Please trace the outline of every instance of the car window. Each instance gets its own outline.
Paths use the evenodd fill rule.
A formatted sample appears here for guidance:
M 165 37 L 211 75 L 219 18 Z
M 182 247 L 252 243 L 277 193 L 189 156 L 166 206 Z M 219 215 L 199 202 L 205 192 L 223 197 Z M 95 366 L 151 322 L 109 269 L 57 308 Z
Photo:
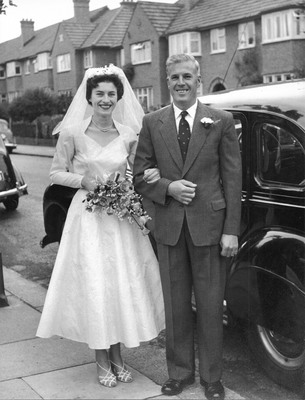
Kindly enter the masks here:
M 234 116 L 235 129 L 237 134 L 240 149 L 240 153 L 242 150 L 242 122 L 238 117 Z
M 256 126 L 256 130 L 258 138 L 258 175 L 261 181 L 276 184 L 298 186 L 305 186 L 305 152 L 302 145 L 293 134 L 293 133 L 282 127 L 268 123 L 263 123 Z

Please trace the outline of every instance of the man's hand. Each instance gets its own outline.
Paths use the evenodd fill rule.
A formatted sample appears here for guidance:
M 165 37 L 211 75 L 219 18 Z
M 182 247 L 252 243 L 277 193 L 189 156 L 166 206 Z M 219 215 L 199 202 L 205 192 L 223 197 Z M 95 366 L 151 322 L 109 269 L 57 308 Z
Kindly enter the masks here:
M 183 180 L 174 181 L 170 183 L 168 187 L 167 194 L 172 197 L 179 202 L 185 205 L 187 205 L 192 201 L 195 196 L 195 189 L 197 185 L 189 181 L 185 180 L 181 179 Z
M 227 257 L 231 257 L 237 254 L 238 246 L 238 237 L 234 235 L 223 234 L 221 238 L 220 244 L 222 249 L 221 254 L 223 256 Z
M 146 183 L 150 184 L 155 182 L 161 178 L 159 169 L 157 168 L 149 168 L 151 169 L 146 169 L 144 172 L 143 179 Z

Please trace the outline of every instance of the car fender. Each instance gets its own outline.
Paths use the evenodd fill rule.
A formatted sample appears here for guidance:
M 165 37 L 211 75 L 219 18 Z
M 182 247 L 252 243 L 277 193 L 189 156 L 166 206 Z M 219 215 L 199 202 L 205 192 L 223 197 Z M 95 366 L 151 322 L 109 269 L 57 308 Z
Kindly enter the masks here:
M 230 312 L 235 318 L 257 324 L 296 341 L 303 340 L 305 328 L 305 238 L 301 232 L 291 231 L 275 227 L 264 228 L 255 232 L 241 244 L 240 249 L 229 270 L 226 291 L 227 306 Z
M 50 184 L 46 189 L 44 193 L 43 200 L 43 205 L 44 223 L 46 235 L 41 241 L 40 244 L 42 248 L 51 243 L 60 242 L 61 237 L 65 221 L 70 204 L 75 194 L 78 189 L 55 184 Z

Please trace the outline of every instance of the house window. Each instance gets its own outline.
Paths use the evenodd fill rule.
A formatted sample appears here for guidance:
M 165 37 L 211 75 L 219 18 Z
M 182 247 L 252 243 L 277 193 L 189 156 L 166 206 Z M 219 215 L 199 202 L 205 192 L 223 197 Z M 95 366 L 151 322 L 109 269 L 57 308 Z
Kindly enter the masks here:
M 24 71 L 25 75 L 29 75 L 30 73 L 30 65 L 31 63 L 29 59 L 25 61 L 24 66 Z
M 93 57 L 92 50 L 86 50 L 84 53 L 84 68 L 89 68 L 93 66 Z
M 0 79 L 4 79 L 5 77 L 5 68 L 4 67 L 0 67 Z
M 243 49 L 248 48 L 255 47 L 255 25 L 253 21 L 251 21 L 251 22 L 239 24 L 238 27 L 239 49 Z
M 58 95 L 62 96 L 71 97 L 72 97 L 72 89 L 67 89 L 63 90 L 59 90 L 58 92 Z
M 144 63 L 151 62 L 151 43 L 150 41 L 147 41 L 143 42 L 131 45 L 131 56 L 132 64 L 140 64 Z
M 63 34 L 59 34 L 59 42 L 63 42 L 64 41 L 64 37 Z
M 292 73 L 280 73 L 278 74 L 269 74 L 264 76 L 263 79 L 263 83 L 271 83 L 275 82 L 288 81 L 294 79 L 294 74 Z
M 63 72 L 71 70 L 71 63 L 70 54 L 68 53 L 66 54 L 65 54 L 57 56 L 57 72 Z
M 8 95 L 8 101 L 9 103 L 16 99 L 18 97 L 19 93 L 20 92 L 14 91 L 16 92 L 9 92 Z
M 211 49 L 211 53 L 217 53 L 226 51 L 226 43 L 225 32 L 225 28 L 221 28 L 217 29 L 212 29 L 210 33 Z
M 11 77 L 19 75 L 21 75 L 21 64 L 18 62 L 11 62 L 7 63 L 7 77 Z
M 1 103 L 5 103 L 7 101 L 6 94 L 1 94 Z
M 134 90 L 136 96 L 138 100 L 142 106 L 144 110 L 144 112 L 148 112 L 153 106 L 153 90 L 151 87 L 148 87 L 144 88 L 138 88 Z
M 36 72 L 48 69 L 52 67 L 51 62 L 50 54 L 46 52 L 44 53 L 42 53 L 38 54 L 34 64 L 34 71 Z
M 262 16 L 262 39 L 264 43 L 279 41 L 290 39 L 305 38 L 305 13 L 301 10 L 286 10 L 282 11 L 268 14 Z
M 185 32 L 183 33 L 169 36 L 169 55 L 177 54 L 186 53 L 190 54 L 194 56 L 201 56 L 201 38 L 199 32 Z
M 305 10 L 300 10 L 302 9 L 297 10 L 297 9 L 292 11 L 293 19 L 293 23 L 294 33 L 296 37 L 300 37 L 304 38 L 305 32 Z

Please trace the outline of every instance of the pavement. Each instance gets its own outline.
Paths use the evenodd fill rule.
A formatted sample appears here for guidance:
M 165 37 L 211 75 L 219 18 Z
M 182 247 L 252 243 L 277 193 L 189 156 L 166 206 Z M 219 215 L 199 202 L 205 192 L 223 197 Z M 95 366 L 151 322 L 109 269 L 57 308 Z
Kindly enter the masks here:
M 133 382 L 128 384 L 120 383 L 114 388 L 105 388 L 98 383 L 97 378 L 94 351 L 88 348 L 87 344 L 74 342 L 63 338 L 57 337 L 46 339 L 35 337 L 42 310 L 47 289 L 37 283 L 26 279 L 17 272 L 4 266 L 0 264 L 0 301 L 3 296 L 9 305 L 0 308 L 0 400 L 35 399 L 131 399 L 178 400 L 205 399 L 203 390 L 199 383 L 198 370 L 195 384 L 186 388 L 179 396 L 165 396 L 161 394 L 161 385 L 167 378 L 167 373 L 164 346 L 160 346 L 157 338 L 136 348 L 128 349 L 122 346 L 122 355 L 134 378 Z M 37 155 L 51 157 L 54 153 L 54 147 L 18 145 L 15 154 Z M 228 388 L 225 388 L 227 400 L 247 400 Z
M 55 147 L 51 146 L 29 145 L 21 144 L 17 144 L 17 149 L 13 150 L 13 154 L 19 154 L 33 156 L 33 155 L 37 156 L 48 157 L 53 157 L 55 151 Z

